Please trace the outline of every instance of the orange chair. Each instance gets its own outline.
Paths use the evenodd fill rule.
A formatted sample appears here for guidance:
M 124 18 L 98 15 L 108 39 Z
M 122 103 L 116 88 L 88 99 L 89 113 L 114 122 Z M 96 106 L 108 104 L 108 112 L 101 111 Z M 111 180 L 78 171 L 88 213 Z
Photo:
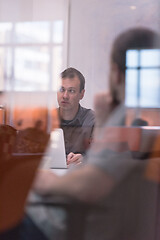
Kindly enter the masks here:
M 129 150 L 133 152 L 138 152 L 140 148 L 141 142 L 142 133 L 142 129 L 139 127 L 106 127 L 102 129 L 102 132 L 96 136 L 96 132 L 95 134 L 93 142 L 93 146 L 95 151 L 100 151 L 107 148 L 108 149 L 118 152 L 121 152 Z
M 17 142 L 16 135 L 17 137 L 17 131 L 10 126 L 4 125 L 0 125 L 0 155 L 1 153 L 0 162 L 0 240 L 2 233 L 17 226 L 23 217 L 25 204 L 27 196 L 32 184 L 35 174 L 37 168 L 39 164 L 42 157 L 42 152 L 39 154 L 35 154 L 31 151 L 29 152 L 34 154 L 13 154 L 13 150 L 15 150 L 15 145 Z M 35 144 L 34 140 L 38 136 L 34 134 L 42 134 L 42 138 L 44 135 L 38 130 L 32 129 L 32 131 L 26 131 L 25 137 L 30 137 L 31 141 L 33 137 L 34 139 L 29 143 L 33 143 L 32 150 L 33 150 Z M 41 147 L 45 148 L 47 144 L 49 138 L 49 134 L 46 134 Z M 29 146 L 23 146 L 23 150 L 27 148 L 30 150 Z

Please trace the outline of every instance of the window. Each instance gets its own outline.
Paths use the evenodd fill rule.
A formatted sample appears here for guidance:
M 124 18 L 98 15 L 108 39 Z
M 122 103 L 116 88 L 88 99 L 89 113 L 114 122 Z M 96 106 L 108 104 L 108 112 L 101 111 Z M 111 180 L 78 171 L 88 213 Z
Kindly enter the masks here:
M 128 50 L 126 56 L 126 83 L 125 102 L 126 106 L 130 107 L 153 108 L 160 108 L 160 50 L 158 49 L 134 49 L 132 50 Z
M 63 58 L 64 60 L 64 22 L 61 20 L 57 20 L 55 21 L 19 22 L 13 23 L 0 23 L 0 91 L 46 91 L 51 90 L 56 91 L 59 83 L 58 81 L 59 79 L 58 77 L 64 65 Z

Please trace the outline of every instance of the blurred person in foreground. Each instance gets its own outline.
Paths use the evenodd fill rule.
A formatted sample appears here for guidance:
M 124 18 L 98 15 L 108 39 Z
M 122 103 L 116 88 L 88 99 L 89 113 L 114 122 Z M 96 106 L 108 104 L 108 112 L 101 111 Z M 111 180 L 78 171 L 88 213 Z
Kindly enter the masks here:
M 85 239 L 116 240 L 151 240 L 153 235 L 154 221 L 150 224 L 151 217 L 148 206 L 150 202 L 152 194 L 149 190 L 151 185 L 143 176 L 144 169 L 146 162 L 133 159 L 130 151 L 118 152 L 117 145 L 112 144 L 112 151 L 107 146 L 110 136 L 105 134 L 105 128 L 108 126 L 118 126 L 124 124 L 125 106 L 124 108 L 125 85 L 125 59 L 127 49 L 144 49 L 159 48 L 159 36 L 153 31 L 143 28 L 132 29 L 122 33 L 114 42 L 111 54 L 110 79 L 110 92 L 97 95 L 95 99 L 95 107 L 97 120 L 96 125 L 94 140 L 86 156 L 86 164 L 78 167 L 74 170 L 63 176 L 58 176 L 50 171 L 39 171 L 33 186 L 34 191 L 39 195 L 44 197 L 48 196 L 53 197 L 57 195 L 68 197 L 89 203 L 98 203 L 108 209 L 98 214 L 91 213 L 88 218 Z M 27 211 L 29 217 L 23 221 L 22 239 L 28 236 L 32 239 L 47 239 L 51 240 L 56 239 L 65 239 L 66 229 L 66 216 L 63 211 L 53 207 L 48 208 L 44 207 L 28 206 Z

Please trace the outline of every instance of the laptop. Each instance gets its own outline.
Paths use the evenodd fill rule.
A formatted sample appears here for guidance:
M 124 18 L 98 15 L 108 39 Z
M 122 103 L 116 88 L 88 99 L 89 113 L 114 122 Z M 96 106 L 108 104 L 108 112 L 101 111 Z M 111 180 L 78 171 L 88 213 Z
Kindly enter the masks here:
M 63 130 L 59 128 L 58 128 L 51 132 L 50 136 L 50 140 L 48 146 L 46 150 L 45 156 L 43 157 L 42 164 L 42 168 L 47 169 L 55 169 L 53 170 L 60 169 L 67 169 L 66 157 L 65 148 L 64 137 Z M 57 173 L 59 172 L 57 171 L 53 171 Z

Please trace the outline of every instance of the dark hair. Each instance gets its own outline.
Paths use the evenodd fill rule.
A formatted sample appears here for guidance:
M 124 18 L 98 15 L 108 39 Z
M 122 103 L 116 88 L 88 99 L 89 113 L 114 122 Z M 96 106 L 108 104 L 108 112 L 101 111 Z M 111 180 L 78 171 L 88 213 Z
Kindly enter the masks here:
M 115 40 L 113 44 L 111 55 L 111 58 L 113 62 L 117 64 L 121 71 L 125 72 L 126 56 L 126 51 L 129 49 L 145 49 L 160 48 L 160 36 L 156 33 L 153 31 L 146 28 L 133 28 L 135 29 L 128 30 L 120 34 Z
M 85 87 L 85 79 L 81 72 L 74 68 L 70 67 L 71 68 L 68 68 L 61 73 L 61 77 L 62 79 L 66 78 L 70 78 L 71 79 L 75 77 L 79 77 L 78 78 L 80 81 L 80 93 Z
M 148 126 L 148 122 L 147 121 L 140 118 L 135 118 L 137 119 L 134 119 L 131 125 L 134 126 Z

